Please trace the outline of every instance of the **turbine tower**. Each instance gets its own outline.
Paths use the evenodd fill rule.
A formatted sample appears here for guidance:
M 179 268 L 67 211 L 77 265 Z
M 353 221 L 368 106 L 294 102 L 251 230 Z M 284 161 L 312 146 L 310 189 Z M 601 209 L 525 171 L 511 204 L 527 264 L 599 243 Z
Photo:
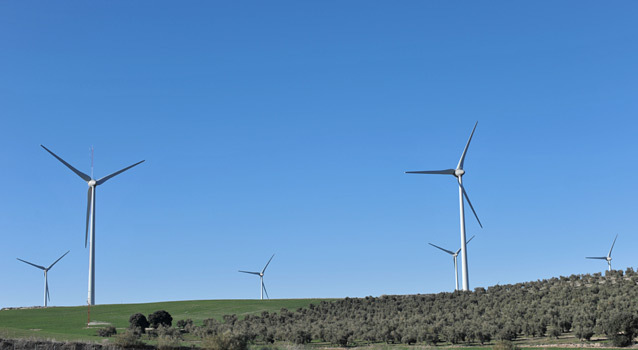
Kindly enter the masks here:
M 257 275 L 260 276 L 260 282 L 261 286 L 260 293 L 260 299 L 263 300 L 263 293 L 265 292 L 268 299 L 270 299 L 269 298 L 265 285 L 263 281 L 264 274 L 266 269 L 273 258 L 275 254 L 273 254 L 265 266 L 261 271 L 262 272 L 255 272 L 245 271 L 239 270 L 239 272 Z
M 454 263 L 455 281 L 455 290 L 459 290 L 458 275 L 457 261 L 457 257 L 460 251 L 461 251 L 461 247 L 455 252 L 445 249 L 431 243 L 428 243 L 428 244 L 445 252 L 451 255 L 452 255 Z M 466 244 L 470 242 L 475 236 L 473 235 L 466 243 Z
M 25 260 L 19 259 L 21 258 L 15 258 L 18 260 L 35 267 L 40 269 L 44 271 L 44 277 L 45 281 L 44 290 L 44 307 L 47 307 L 48 305 L 47 301 L 50 300 L 49 290 L 48 285 L 48 271 L 59 261 L 70 252 L 70 250 L 65 253 L 48 267 L 46 268 L 42 266 L 34 264 Z
M 113 177 L 143 162 L 143 160 L 104 177 L 98 180 L 93 179 L 93 177 L 85 174 L 75 168 L 41 144 L 44 149 L 81 178 L 88 183 L 88 187 L 86 220 L 85 241 L 85 249 L 86 247 L 90 231 L 89 252 L 89 271 L 88 292 L 88 296 L 87 300 L 90 305 L 95 305 L 95 215 L 96 193 L 96 187 L 104 183 Z
M 612 270 L 611 266 L 611 262 L 612 258 L 611 259 L 611 254 L 617 238 L 618 236 L 618 234 L 617 234 L 613 242 L 609 252 L 607 256 L 605 257 L 586 257 L 586 259 L 597 259 L 606 260 L 608 264 L 608 271 L 610 271 Z
M 461 241 L 462 272 L 463 284 L 463 291 L 469 291 L 468 262 L 466 244 L 465 220 L 464 209 L 464 202 L 463 198 L 465 197 L 481 228 L 483 227 L 473 207 L 465 189 L 462 183 L 462 177 L 465 173 L 463 167 L 466 154 L 478 122 L 476 122 L 462 154 L 456 169 L 452 169 L 429 171 L 407 171 L 408 174 L 437 174 L 452 175 L 457 178 L 459 189 L 460 217 Z

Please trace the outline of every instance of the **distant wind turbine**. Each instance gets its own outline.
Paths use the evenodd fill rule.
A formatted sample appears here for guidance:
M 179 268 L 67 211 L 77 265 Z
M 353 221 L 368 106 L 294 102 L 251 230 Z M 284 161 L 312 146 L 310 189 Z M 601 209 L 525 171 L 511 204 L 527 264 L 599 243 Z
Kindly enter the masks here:
M 265 266 L 261 271 L 262 272 L 255 272 L 245 271 L 239 270 L 239 272 L 257 275 L 260 276 L 260 282 L 261 286 L 260 293 L 260 299 L 263 300 L 263 293 L 265 292 L 268 299 L 270 299 L 269 298 L 265 285 L 263 281 L 264 274 L 266 269 L 273 258 L 275 254 L 273 254 Z
M 428 244 L 445 252 L 451 255 L 452 255 L 454 263 L 455 281 L 455 286 L 456 284 L 455 290 L 459 290 L 458 274 L 457 261 L 457 257 L 460 251 L 461 251 L 461 247 L 455 252 L 448 250 L 438 246 L 431 243 L 428 243 Z M 475 236 L 473 235 L 466 243 L 466 244 L 470 242 Z
M 605 257 L 586 257 L 586 259 L 597 259 L 606 260 L 608 264 L 608 271 L 610 271 L 612 270 L 611 266 L 611 262 L 612 258 L 611 259 L 611 254 L 617 238 L 618 236 L 618 234 L 617 234 L 613 242 L 609 252 L 607 256 Z
M 431 171 L 407 171 L 408 174 L 439 174 L 452 175 L 456 177 L 458 181 L 459 189 L 460 215 L 461 241 L 462 272 L 463 284 L 463 291 L 469 291 L 468 262 L 466 244 L 465 220 L 464 211 L 464 204 L 463 197 L 465 197 L 481 228 L 483 227 L 473 207 L 465 189 L 462 183 L 462 177 L 465 173 L 463 167 L 466 154 L 478 122 L 476 122 L 471 134 L 464 149 L 456 169 L 451 169 Z
M 96 187 L 103 184 L 108 180 L 123 172 L 144 162 L 143 160 L 104 177 L 98 180 L 93 179 L 93 177 L 79 171 L 54 153 L 42 145 L 40 146 L 44 149 L 67 167 L 85 181 L 86 181 L 89 187 L 88 191 L 86 220 L 85 243 L 85 247 L 87 246 L 87 242 L 89 235 L 89 226 L 90 228 L 90 238 L 89 247 L 90 245 L 89 262 L 88 303 L 91 305 L 95 305 L 95 215 L 96 193 Z
M 47 307 L 48 305 L 47 301 L 50 300 L 49 290 L 48 285 L 48 271 L 59 261 L 71 251 L 69 250 L 49 266 L 45 268 L 45 267 L 38 265 L 32 263 L 25 260 L 19 259 L 21 258 L 15 258 L 18 260 L 35 267 L 44 271 L 45 286 L 44 287 L 44 307 Z

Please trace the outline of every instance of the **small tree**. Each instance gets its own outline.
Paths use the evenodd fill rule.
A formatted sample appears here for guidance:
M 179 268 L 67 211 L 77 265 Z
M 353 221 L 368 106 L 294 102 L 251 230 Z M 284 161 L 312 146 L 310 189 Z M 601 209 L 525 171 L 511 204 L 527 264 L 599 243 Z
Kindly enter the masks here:
M 145 329 L 149 327 L 149 323 L 147 319 L 144 315 L 140 313 L 137 313 L 130 316 L 129 321 L 129 329 L 134 330 L 139 330 L 140 333 L 145 333 Z
M 160 325 L 166 326 L 167 327 L 171 327 L 172 325 L 172 317 L 167 311 L 163 310 L 159 310 L 149 315 L 148 319 L 148 323 L 149 321 L 151 327 L 156 328 Z

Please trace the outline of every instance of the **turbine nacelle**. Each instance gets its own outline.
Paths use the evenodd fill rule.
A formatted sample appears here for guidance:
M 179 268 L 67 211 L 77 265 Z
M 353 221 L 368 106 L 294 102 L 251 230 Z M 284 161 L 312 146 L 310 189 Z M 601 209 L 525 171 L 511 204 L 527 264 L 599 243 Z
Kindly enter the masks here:
M 95 187 L 97 185 L 97 181 L 92 179 L 93 180 L 88 181 L 88 186 L 91 187 Z
M 456 177 L 460 177 L 464 175 L 465 173 L 466 172 L 462 169 L 456 169 L 454 172 L 454 176 Z

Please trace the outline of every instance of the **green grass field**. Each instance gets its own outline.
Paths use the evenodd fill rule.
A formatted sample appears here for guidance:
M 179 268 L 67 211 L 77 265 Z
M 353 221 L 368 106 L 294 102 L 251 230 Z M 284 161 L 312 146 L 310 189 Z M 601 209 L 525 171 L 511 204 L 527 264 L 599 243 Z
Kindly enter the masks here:
M 264 311 L 278 311 L 283 308 L 293 311 L 301 307 L 306 307 L 312 303 L 317 304 L 321 301 L 328 301 L 332 299 L 282 299 L 278 300 L 217 300 L 183 301 L 137 304 L 96 305 L 90 308 L 91 322 L 106 322 L 117 328 L 128 328 L 128 320 L 131 315 L 138 312 L 147 315 L 158 310 L 166 310 L 173 316 L 173 324 L 182 319 L 192 319 L 195 324 L 202 324 L 203 319 L 212 318 L 220 319 L 225 314 L 235 314 L 239 317 L 250 314 L 259 314 Z M 0 311 L 0 337 L 7 338 L 26 338 L 31 337 L 47 339 L 68 340 L 101 341 L 103 338 L 96 336 L 96 329 L 102 326 L 93 326 L 87 329 L 87 306 L 80 307 L 56 307 L 33 309 L 13 309 Z

